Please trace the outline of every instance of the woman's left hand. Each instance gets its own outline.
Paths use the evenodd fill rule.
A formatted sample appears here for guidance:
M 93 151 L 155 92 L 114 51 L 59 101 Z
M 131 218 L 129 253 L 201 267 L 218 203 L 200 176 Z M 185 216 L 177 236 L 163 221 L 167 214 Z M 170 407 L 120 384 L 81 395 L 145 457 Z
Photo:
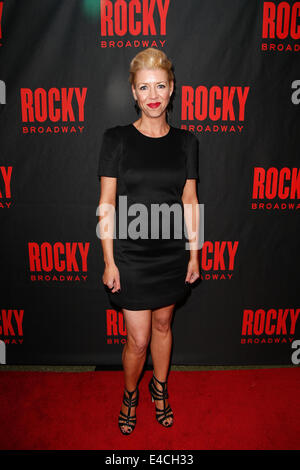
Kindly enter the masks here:
M 200 277 L 199 262 L 198 260 L 190 260 L 188 264 L 186 277 L 185 282 L 192 283 L 193 283 Z

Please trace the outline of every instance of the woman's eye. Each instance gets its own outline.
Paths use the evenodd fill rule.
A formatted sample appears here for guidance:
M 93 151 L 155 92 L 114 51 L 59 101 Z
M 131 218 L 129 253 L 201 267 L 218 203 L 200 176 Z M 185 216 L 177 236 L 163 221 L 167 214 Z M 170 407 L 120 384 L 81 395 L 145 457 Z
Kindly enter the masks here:
M 158 87 L 166 88 L 165 87 L 165 85 L 163 84 L 159 84 Z M 146 87 L 147 86 L 142 86 L 141 85 L 140 90 L 144 90 Z

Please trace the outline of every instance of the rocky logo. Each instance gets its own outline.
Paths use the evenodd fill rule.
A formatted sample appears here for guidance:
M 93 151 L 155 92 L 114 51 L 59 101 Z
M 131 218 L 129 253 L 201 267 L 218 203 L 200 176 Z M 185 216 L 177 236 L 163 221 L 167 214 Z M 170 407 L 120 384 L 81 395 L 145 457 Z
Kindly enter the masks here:
M 126 339 L 127 335 L 125 320 L 122 312 L 118 312 L 113 309 L 107 309 L 106 312 L 106 340 L 107 344 L 122 344 L 126 343 Z
M 206 280 L 219 280 L 232 279 L 235 266 L 235 262 L 236 254 L 239 242 L 237 241 L 205 241 L 201 251 L 201 257 L 200 264 L 201 262 L 200 275 L 201 279 Z
M 293 42 L 300 39 L 300 26 L 299 22 L 300 10 L 300 3 L 299 1 L 291 3 L 284 1 L 278 2 L 263 2 L 262 27 L 262 38 L 273 42 L 263 42 L 261 45 L 261 51 L 294 51 L 298 52 L 300 49 L 300 44 Z
M 1 309 L 0 314 L 0 337 L 2 341 L 6 344 L 23 344 L 23 320 L 24 310 L 8 309 Z
M 4 167 L 6 166 L 0 166 L 0 209 L 10 208 L 12 203 L 11 198 L 12 198 L 11 189 L 11 178 L 13 166 Z
M 74 242 L 58 242 L 54 243 L 44 242 L 40 244 L 35 242 L 30 242 L 28 245 L 30 279 L 34 282 L 38 281 L 45 282 L 53 281 L 58 282 L 85 282 L 87 279 L 87 259 L 90 243 Z
M 293 343 L 297 321 L 300 313 L 300 308 L 293 309 L 287 308 L 286 309 L 280 308 L 276 309 L 272 308 L 267 310 L 263 309 L 259 309 L 255 310 L 251 309 L 244 309 L 242 320 L 242 333 L 241 344 L 272 344 Z
M 23 123 L 31 123 L 22 127 L 22 134 L 82 134 L 84 129 L 84 109 L 87 91 L 87 88 L 71 88 L 51 88 L 47 90 L 40 88 L 33 90 L 26 88 L 20 88 L 21 110 L 21 118 Z
M 285 167 L 279 169 L 275 167 L 271 167 L 267 169 L 260 167 L 254 167 L 253 178 L 251 210 L 282 210 L 286 211 L 299 210 L 300 206 L 299 200 L 300 196 L 300 169 Z
M 243 130 L 246 110 L 246 104 L 250 87 L 232 86 L 227 86 L 221 87 L 217 86 L 213 86 L 209 88 L 203 85 L 194 88 L 190 86 L 182 86 L 181 93 L 181 117 L 182 121 L 197 121 L 197 124 L 182 124 L 181 127 L 193 132 L 204 133 L 236 133 L 240 134 Z
M 166 23 L 170 0 L 131 0 L 127 1 L 123 0 L 100 0 L 100 19 L 101 37 L 100 44 L 102 48 L 143 47 L 163 47 L 166 40 L 161 38 L 166 35 Z M 149 36 L 151 39 L 144 39 Z

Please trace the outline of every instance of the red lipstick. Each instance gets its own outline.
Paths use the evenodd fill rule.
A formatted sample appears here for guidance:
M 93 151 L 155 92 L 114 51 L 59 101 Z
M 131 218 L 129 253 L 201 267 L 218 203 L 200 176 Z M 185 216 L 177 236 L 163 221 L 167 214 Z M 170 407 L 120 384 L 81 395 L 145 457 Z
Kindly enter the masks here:
M 148 103 L 148 106 L 153 109 L 158 107 L 160 104 L 160 102 L 155 102 L 157 103 Z

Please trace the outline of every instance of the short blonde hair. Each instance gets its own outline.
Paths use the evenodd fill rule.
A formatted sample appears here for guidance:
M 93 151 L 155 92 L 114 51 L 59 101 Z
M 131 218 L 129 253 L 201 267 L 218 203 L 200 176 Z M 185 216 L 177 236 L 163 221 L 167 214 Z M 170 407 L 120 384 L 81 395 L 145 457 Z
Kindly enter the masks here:
M 135 79 L 137 71 L 143 69 L 155 69 L 160 68 L 166 71 L 168 75 L 168 81 L 174 80 L 174 75 L 172 69 L 172 62 L 168 58 L 164 52 L 156 48 L 150 47 L 144 50 L 143 50 L 136 55 L 131 61 L 130 66 L 129 77 L 129 81 L 131 85 L 135 86 Z

